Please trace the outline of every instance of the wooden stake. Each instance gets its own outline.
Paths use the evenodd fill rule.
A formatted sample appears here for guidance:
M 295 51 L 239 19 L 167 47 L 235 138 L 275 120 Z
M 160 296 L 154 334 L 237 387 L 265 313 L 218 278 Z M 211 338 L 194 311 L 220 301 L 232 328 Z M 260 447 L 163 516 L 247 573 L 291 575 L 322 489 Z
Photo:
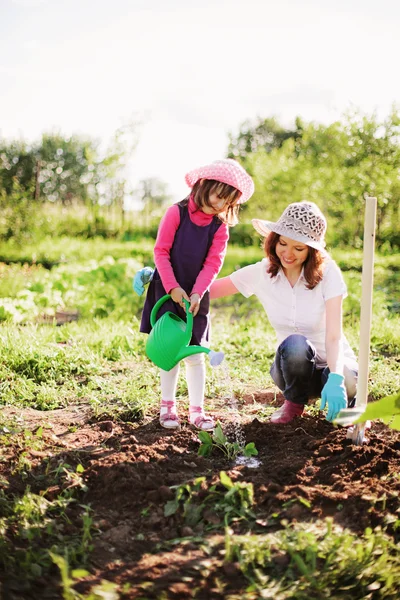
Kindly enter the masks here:
M 365 409 L 368 401 L 369 353 L 370 355 L 370 337 L 372 317 L 372 305 L 374 261 L 375 233 L 377 201 L 376 197 L 367 197 L 365 207 L 363 255 L 360 324 L 359 361 L 358 383 L 357 386 L 356 407 L 360 409 Z M 363 443 L 364 437 L 365 424 L 359 424 L 354 427 L 352 437 L 353 441 L 359 445 Z

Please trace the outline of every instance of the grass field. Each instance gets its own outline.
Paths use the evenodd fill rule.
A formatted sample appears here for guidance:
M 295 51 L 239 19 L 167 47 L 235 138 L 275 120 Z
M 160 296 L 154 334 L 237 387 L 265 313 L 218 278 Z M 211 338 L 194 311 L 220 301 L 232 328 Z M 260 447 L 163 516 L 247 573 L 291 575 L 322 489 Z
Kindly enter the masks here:
M 144 361 L 144 337 L 138 331 L 138 320 L 143 300 L 133 293 L 131 285 L 132 275 L 144 264 L 151 264 L 151 243 L 124 243 L 100 240 L 81 241 L 64 239 L 44 242 L 35 249 L 9 249 L 12 260 L 37 260 L 36 264 L 22 263 L 0 264 L 0 318 L 3 322 L 0 335 L 1 369 L 1 403 L 26 404 L 43 409 L 63 406 L 77 394 L 87 394 L 96 405 L 103 406 L 108 396 L 131 396 L 132 390 L 112 388 L 123 383 L 106 384 L 98 395 L 92 388 L 92 379 L 99 380 L 114 361 L 135 360 Z M 257 300 L 252 298 L 247 300 L 239 295 L 214 302 L 213 309 L 213 347 L 223 349 L 229 362 L 236 393 L 247 387 L 261 388 L 269 384 L 268 372 L 275 345 L 274 334 Z M 399 390 L 400 318 L 399 290 L 400 256 L 376 256 L 371 348 L 370 397 L 376 399 Z M 362 257 L 359 251 L 333 253 L 342 270 L 349 290 L 344 306 L 344 330 L 351 344 L 357 353 Z M 221 275 L 262 258 L 262 249 L 230 247 Z M 52 323 L 57 310 L 73 310 L 79 311 L 79 320 L 59 327 L 40 326 L 44 322 Z M 77 387 L 72 374 L 87 377 L 87 384 Z M 55 263 L 51 270 L 44 268 L 39 261 Z M 60 381 L 67 382 L 60 395 Z M 0 251 L 6 259 L 4 246 Z M 153 381 L 149 381 L 150 388 L 154 389 Z

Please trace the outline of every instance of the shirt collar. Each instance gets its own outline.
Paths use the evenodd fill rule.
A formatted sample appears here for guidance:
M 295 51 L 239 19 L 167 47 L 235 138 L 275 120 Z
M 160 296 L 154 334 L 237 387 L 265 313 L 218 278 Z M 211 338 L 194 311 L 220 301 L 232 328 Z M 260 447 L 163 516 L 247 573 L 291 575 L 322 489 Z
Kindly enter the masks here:
M 279 281 L 283 280 L 284 277 L 285 279 L 285 275 L 282 268 L 280 268 L 276 276 L 272 280 L 271 279 L 272 283 L 276 283 Z M 299 281 L 306 281 L 304 274 L 304 268 L 303 266 L 298 280 Z
M 188 208 L 191 219 L 194 223 L 198 225 L 203 226 L 210 224 L 214 217 L 214 214 L 205 214 L 202 210 L 198 208 L 193 199 L 193 195 L 191 195 L 189 199 Z

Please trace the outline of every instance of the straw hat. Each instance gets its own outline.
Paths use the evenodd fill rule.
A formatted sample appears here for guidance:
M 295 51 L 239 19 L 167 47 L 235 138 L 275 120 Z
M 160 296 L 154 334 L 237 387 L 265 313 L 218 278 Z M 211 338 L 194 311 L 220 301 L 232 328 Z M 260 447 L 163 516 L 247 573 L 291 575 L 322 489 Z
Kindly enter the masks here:
M 240 191 L 241 195 L 238 201 L 239 204 L 246 202 L 250 198 L 254 191 L 254 184 L 252 179 L 241 165 L 236 161 L 232 159 L 220 159 L 192 171 L 186 174 L 185 181 L 191 189 L 199 179 L 206 179 L 215 180 L 232 186 Z
M 277 222 L 266 221 L 258 219 L 253 219 L 252 223 L 257 232 L 266 237 L 271 231 L 307 245 L 318 250 L 323 251 L 325 247 L 325 243 L 324 238 L 327 226 L 326 219 L 316 204 L 312 202 L 304 201 L 290 204 L 285 210 Z

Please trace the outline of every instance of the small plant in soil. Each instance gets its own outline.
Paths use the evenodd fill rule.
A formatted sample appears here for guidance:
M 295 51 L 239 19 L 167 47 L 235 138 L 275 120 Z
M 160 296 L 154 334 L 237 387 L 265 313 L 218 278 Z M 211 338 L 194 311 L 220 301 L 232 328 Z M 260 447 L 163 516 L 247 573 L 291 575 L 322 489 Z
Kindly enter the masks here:
M 253 487 L 251 483 L 241 482 L 233 482 L 226 472 L 220 471 L 219 481 L 208 488 L 205 476 L 196 478 L 193 483 L 186 483 L 176 487 L 175 498 L 167 502 L 164 509 L 164 515 L 168 517 L 180 513 L 186 526 L 195 527 L 203 522 L 209 530 L 222 525 L 227 526 L 234 521 L 245 519 L 249 520 L 256 518 L 251 509 L 254 502 Z
M 237 442 L 229 442 L 223 431 L 219 422 L 218 421 L 212 435 L 205 431 L 200 431 L 198 435 L 201 443 L 198 454 L 205 457 L 211 455 L 214 449 L 220 450 L 225 455 L 228 460 L 236 459 L 241 454 L 247 457 L 255 456 L 259 454 L 253 442 L 248 443 L 244 447 Z

